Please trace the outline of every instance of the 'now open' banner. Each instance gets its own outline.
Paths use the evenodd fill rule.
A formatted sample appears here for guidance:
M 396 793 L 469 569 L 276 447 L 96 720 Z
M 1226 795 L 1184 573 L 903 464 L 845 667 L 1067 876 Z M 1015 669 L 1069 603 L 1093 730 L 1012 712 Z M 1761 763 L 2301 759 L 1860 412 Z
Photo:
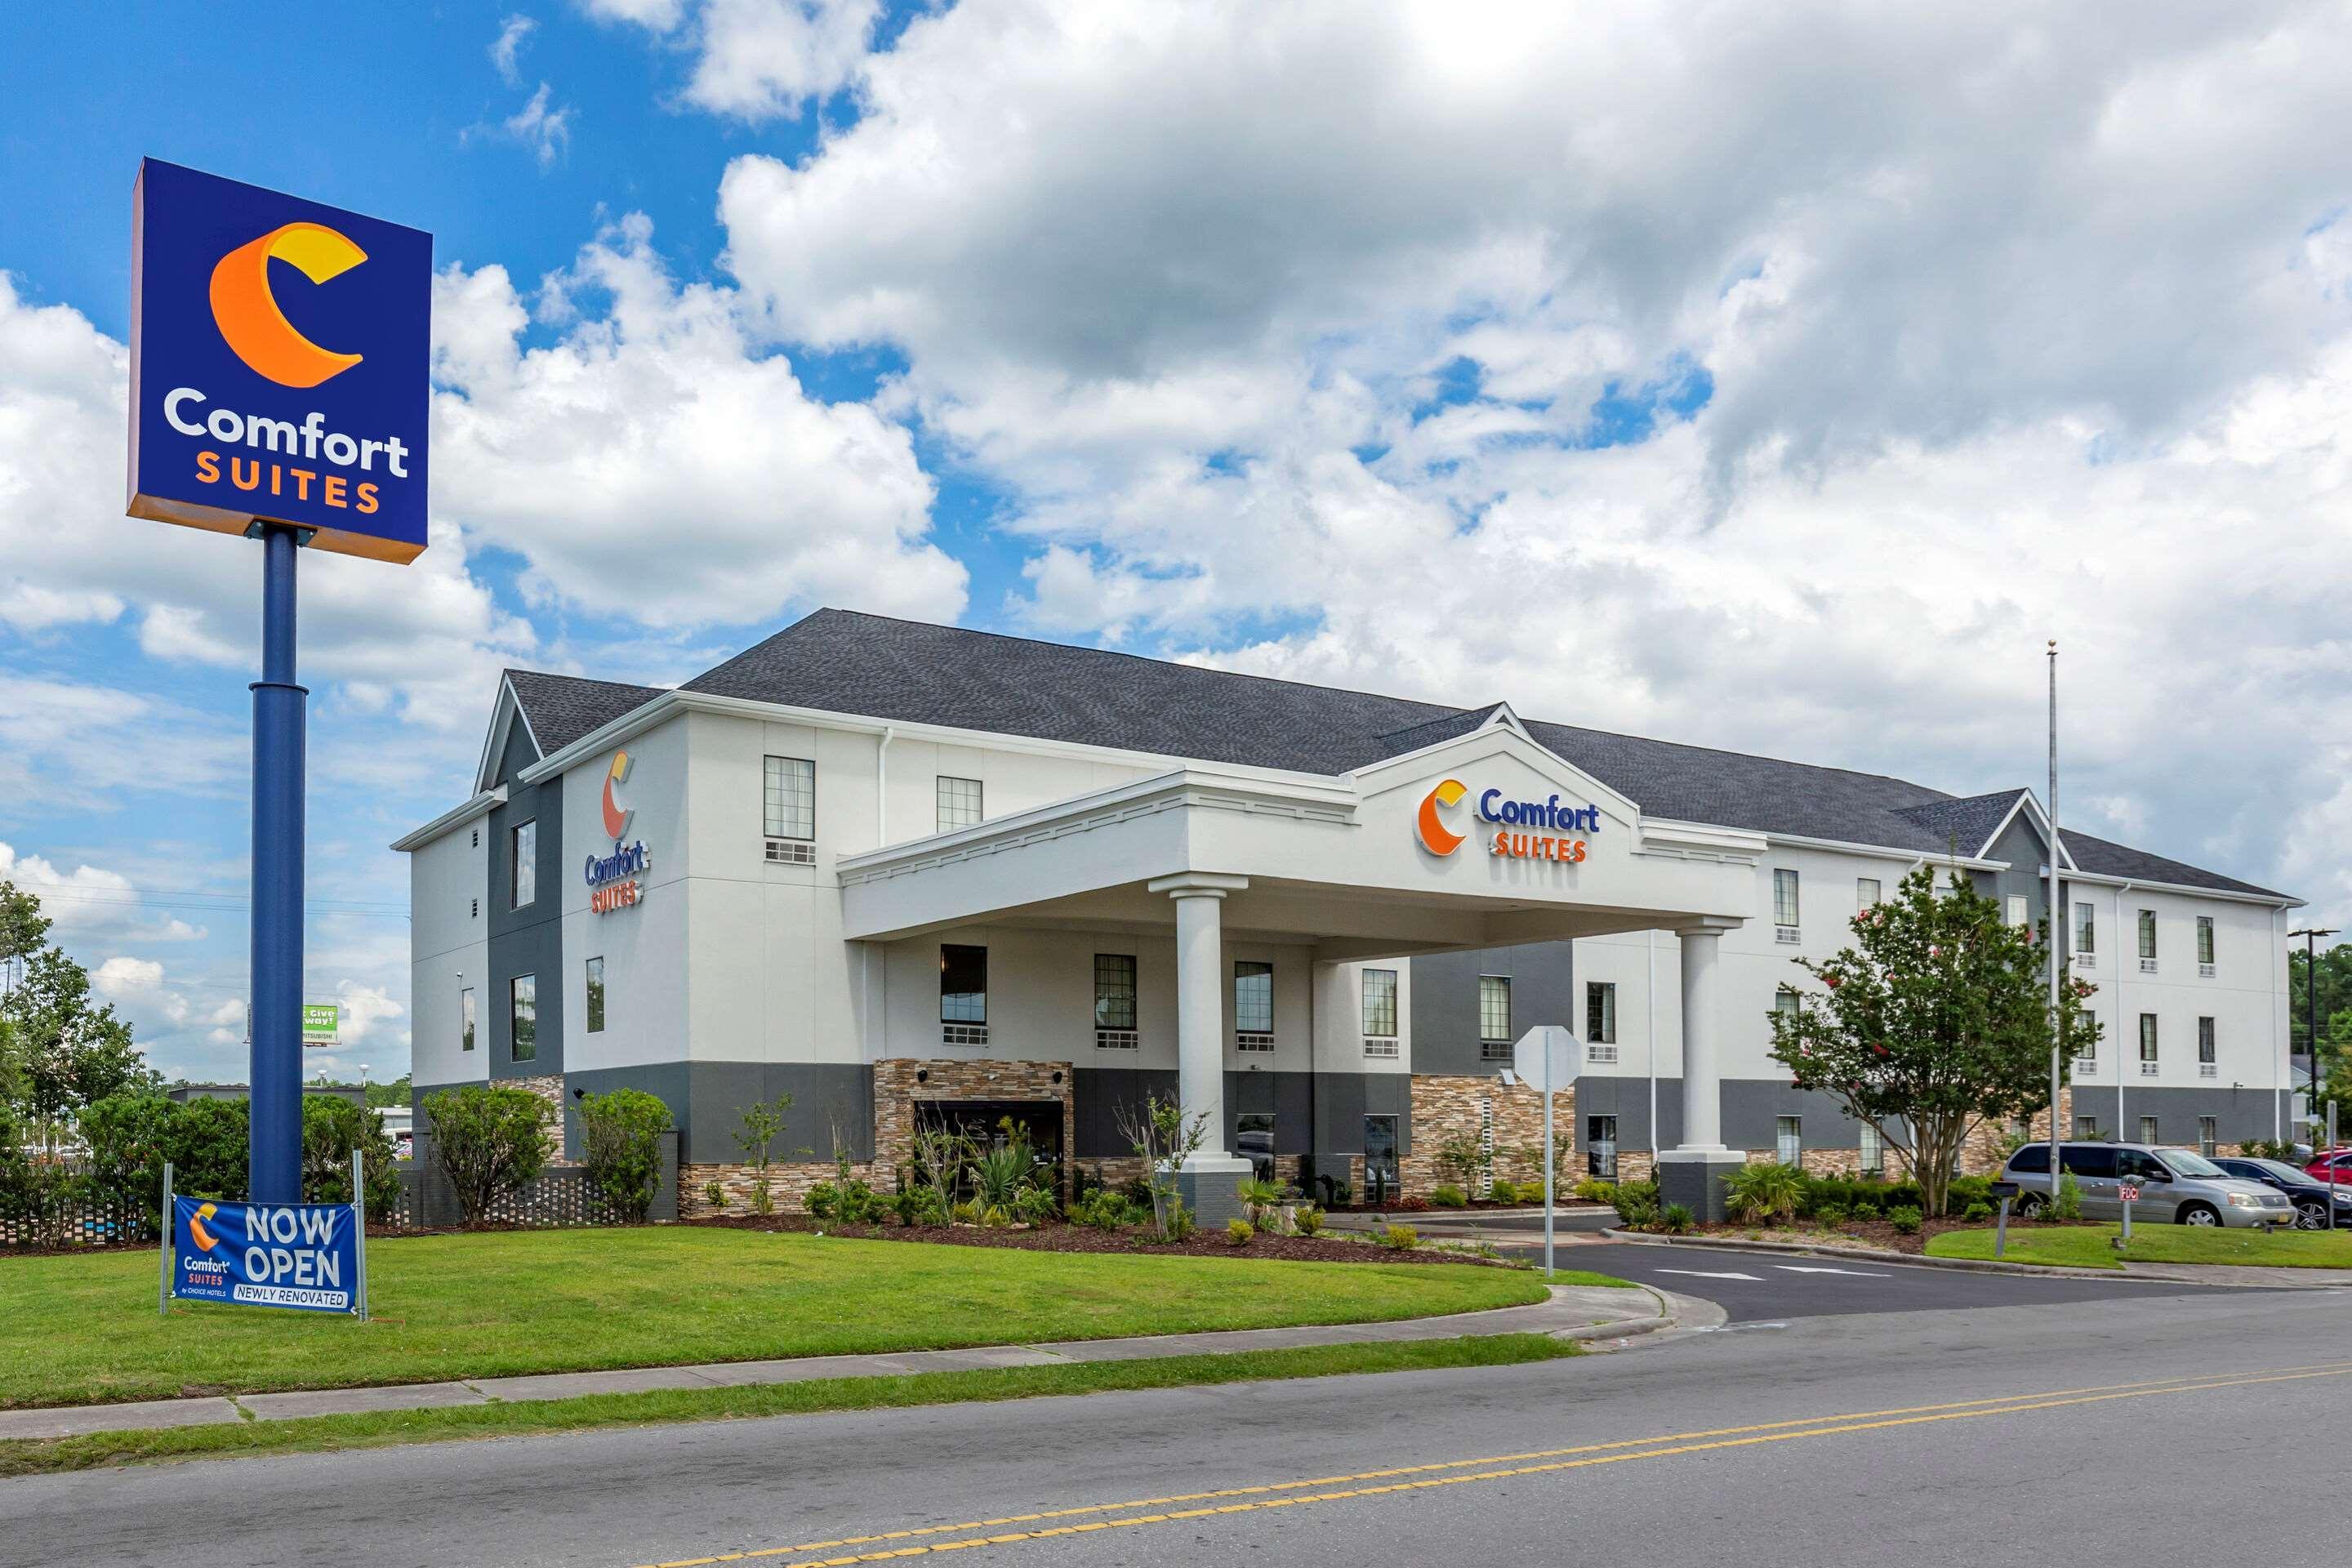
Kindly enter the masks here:
M 355 1211 L 352 1205 L 262 1205 L 174 1196 L 173 1200 L 173 1257 L 170 1294 L 175 1298 L 322 1311 L 357 1313 L 362 1302 L 360 1244 Z

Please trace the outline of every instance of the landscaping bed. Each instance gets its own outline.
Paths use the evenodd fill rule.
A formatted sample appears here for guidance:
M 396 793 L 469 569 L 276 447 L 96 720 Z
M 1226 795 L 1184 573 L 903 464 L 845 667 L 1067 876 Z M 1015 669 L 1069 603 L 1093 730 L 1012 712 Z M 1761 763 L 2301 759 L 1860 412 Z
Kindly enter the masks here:
M 1200 1230 L 1181 1242 L 1163 1243 L 1143 1227 L 1107 1232 L 1093 1226 L 1057 1223 L 1034 1227 L 845 1226 L 801 1214 L 778 1214 L 763 1216 L 724 1215 L 679 1222 L 684 1227 L 820 1235 L 866 1240 L 898 1241 L 1066 1253 L 1206 1257 L 1232 1259 L 1362 1264 L 1445 1264 L 1517 1268 L 1525 1265 L 1456 1250 L 1433 1248 L 1426 1242 L 1410 1251 L 1383 1247 L 1367 1237 L 1330 1235 L 1310 1237 L 1259 1232 L 1237 1247 L 1222 1230 Z

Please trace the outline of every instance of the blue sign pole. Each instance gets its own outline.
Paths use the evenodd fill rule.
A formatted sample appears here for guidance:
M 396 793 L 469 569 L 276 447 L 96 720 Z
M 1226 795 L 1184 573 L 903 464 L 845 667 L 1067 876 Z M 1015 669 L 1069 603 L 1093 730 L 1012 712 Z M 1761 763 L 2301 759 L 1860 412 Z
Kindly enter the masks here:
M 278 524 L 256 524 L 264 548 L 262 679 L 252 684 L 254 720 L 250 957 L 251 991 L 249 1202 L 289 1205 L 301 1202 L 301 1059 L 307 689 L 296 682 L 297 561 L 303 531 Z

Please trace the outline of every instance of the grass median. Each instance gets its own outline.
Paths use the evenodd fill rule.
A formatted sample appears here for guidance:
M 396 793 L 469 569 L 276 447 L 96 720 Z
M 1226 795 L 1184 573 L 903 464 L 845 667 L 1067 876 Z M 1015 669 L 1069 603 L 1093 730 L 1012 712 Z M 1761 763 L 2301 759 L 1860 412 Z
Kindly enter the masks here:
M 110 1431 L 68 1438 L 0 1442 L 0 1478 L 164 1460 L 340 1450 L 415 1443 L 557 1434 L 620 1426 L 884 1408 L 1365 1373 L 1511 1365 L 1556 1360 L 1581 1353 L 1579 1346 L 1538 1333 L 1383 1343 L 1357 1343 L 1145 1360 L 645 1393 L 166 1429 Z
M 2003 1257 L 2004 1261 L 2116 1269 L 2125 1262 L 2284 1267 L 2306 1268 L 2352 1268 L 2352 1232 L 2308 1233 L 2136 1223 L 2131 1246 L 2118 1252 L 2111 1244 L 2120 1232 L 2119 1225 L 2052 1226 L 2011 1229 Z M 1984 1259 L 1992 1258 L 1993 1234 L 1990 1228 L 1946 1232 L 1931 1238 L 1925 1249 L 1929 1257 Z
M 1543 1300 L 1544 1284 L 1531 1272 L 1486 1268 L 1032 1251 L 670 1226 L 438 1236 L 370 1242 L 371 1323 L 337 1316 L 180 1302 L 165 1319 L 154 1312 L 157 1263 L 152 1252 L 0 1259 L 0 1407 L 368 1385 L 556 1372 L 1407 1319 Z

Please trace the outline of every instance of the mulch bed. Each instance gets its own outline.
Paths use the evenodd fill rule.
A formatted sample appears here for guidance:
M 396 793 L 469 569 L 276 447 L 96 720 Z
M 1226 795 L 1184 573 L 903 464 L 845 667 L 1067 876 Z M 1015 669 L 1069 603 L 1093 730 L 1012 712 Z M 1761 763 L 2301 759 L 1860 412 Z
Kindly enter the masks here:
M 1258 1234 L 1244 1246 L 1234 1247 L 1223 1231 L 1200 1231 L 1182 1242 L 1164 1245 L 1137 1227 L 1108 1233 L 1092 1227 L 1056 1223 L 1034 1229 L 996 1229 L 970 1226 L 840 1226 L 805 1215 L 781 1214 L 763 1216 L 713 1216 L 677 1222 L 688 1226 L 783 1233 L 821 1234 L 863 1239 L 1068 1252 L 1171 1255 L 1297 1261 L 1363 1263 L 1409 1263 L 1514 1267 L 1507 1261 L 1423 1247 L 1403 1252 L 1347 1237 L 1307 1237 Z

